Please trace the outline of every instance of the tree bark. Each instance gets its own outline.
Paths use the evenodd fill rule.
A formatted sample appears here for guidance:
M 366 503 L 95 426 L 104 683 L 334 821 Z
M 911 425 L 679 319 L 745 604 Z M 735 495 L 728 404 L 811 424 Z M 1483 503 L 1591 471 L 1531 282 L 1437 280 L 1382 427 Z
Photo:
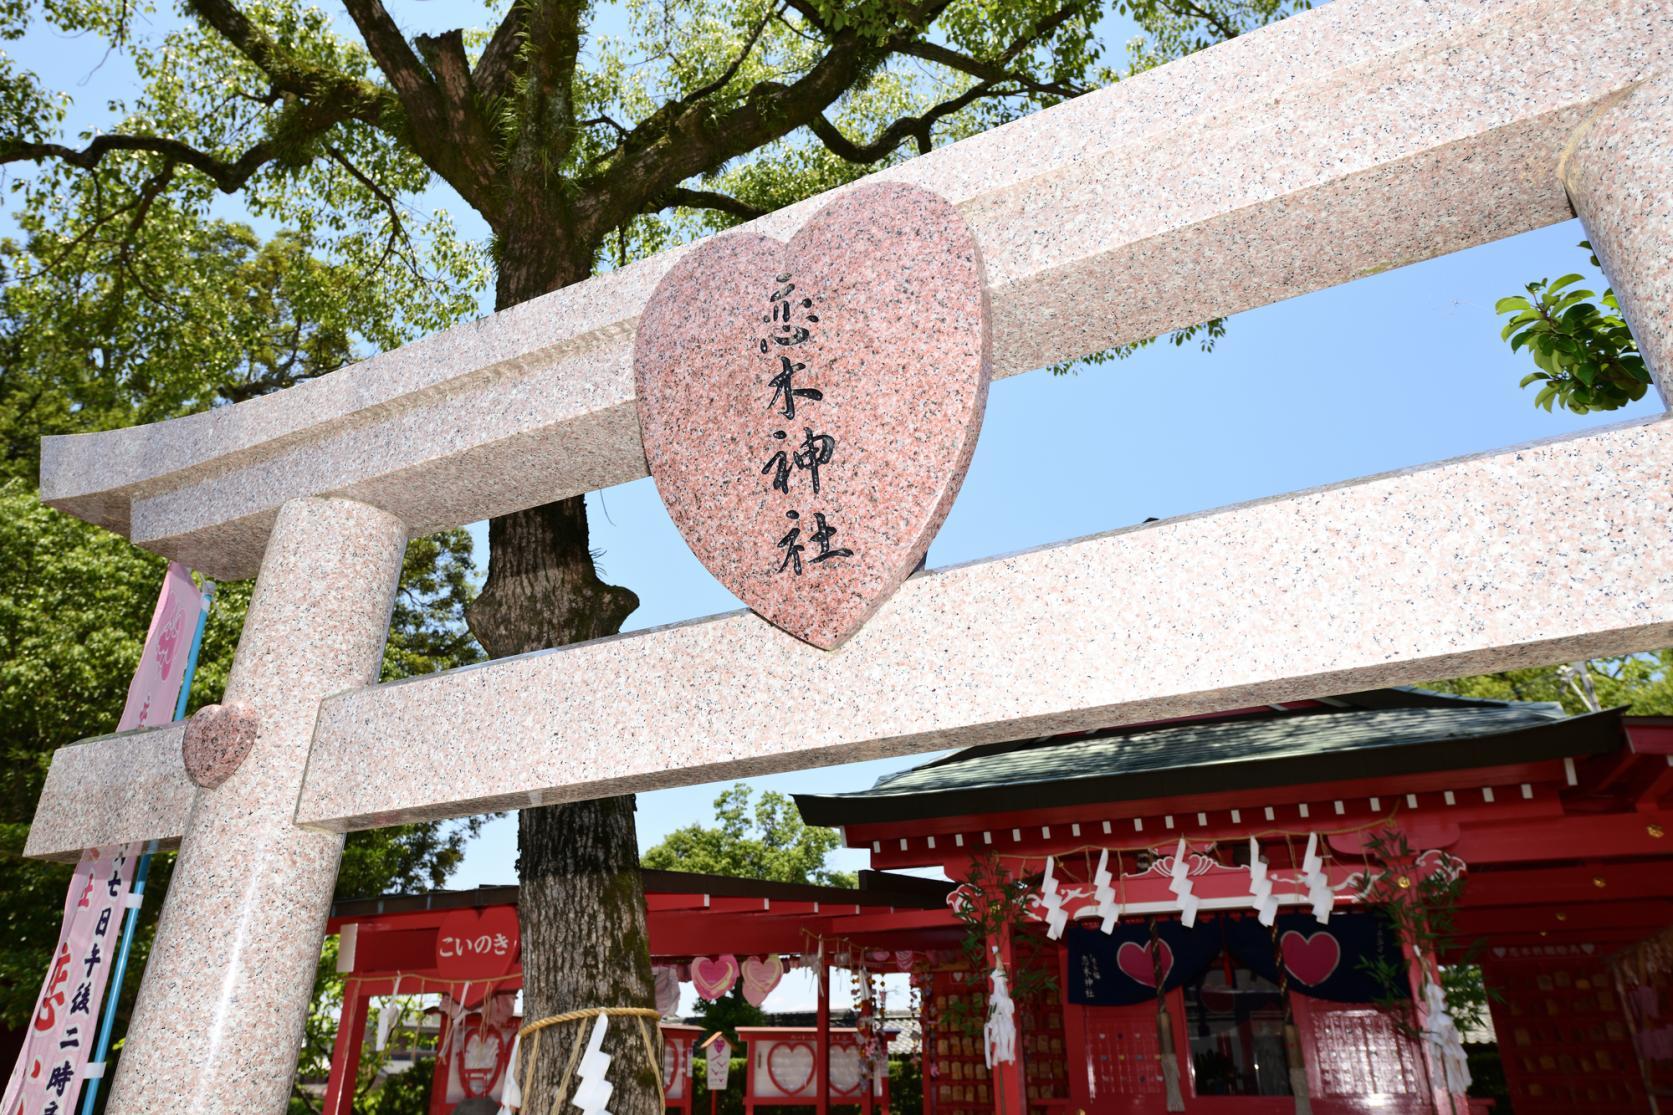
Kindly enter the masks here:
M 526 1021 L 589 1007 L 653 1007 L 654 997 L 632 796 L 523 809 L 519 816 L 520 920 Z M 470 629 L 491 656 L 497 658 L 615 634 L 639 602 L 630 590 L 600 581 L 591 553 L 584 497 L 579 496 L 491 520 L 488 578 L 467 616 Z M 501 309 L 587 277 L 590 268 L 559 249 L 548 230 L 502 239 L 497 303 Z M 612 1019 L 604 1049 L 613 1057 L 609 1077 L 615 1089 L 610 1106 L 614 1115 L 660 1115 L 661 1043 L 652 1025 L 655 1060 L 648 1064 L 637 1019 Z M 572 1043 L 585 1041 L 591 1030 L 591 1020 L 546 1030 L 524 1095 L 525 1111 L 548 1111 L 568 1062 Z

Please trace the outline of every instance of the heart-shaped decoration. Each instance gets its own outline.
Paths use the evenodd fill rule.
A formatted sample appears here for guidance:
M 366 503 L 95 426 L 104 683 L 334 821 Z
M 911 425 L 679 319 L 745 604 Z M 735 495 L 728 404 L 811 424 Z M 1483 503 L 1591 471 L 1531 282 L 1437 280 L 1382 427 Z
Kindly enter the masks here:
M 256 741 L 259 730 L 259 716 L 253 708 L 239 701 L 225 704 L 210 704 L 199 709 L 188 719 L 183 733 L 182 758 L 190 779 L 203 789 L 213 789 L 227 780 L 241 765 Z
M 914 950 L 896 950 L 894 954 L 895 960 L 900 970 L 905 971 L 910 970 L 916 958 L 916 954 Z
M 472 1030 L 462 1046 L 460 1078 L 468 1098 L 489 1096 L 500 1074 L 503 1043 L 500 1034 L 493 1029 Z
M 779 1042 L 771 1047 L 766 1060 L 769 1079 L 781 1096 L 798 1096 L 812 1083 L 815 1065 L 814 1050 L 810 1044 L 801 1042 Z
M 916 567 L 951 506 L 968 466 L 984 411 L 989 375 L 990 332 L 984 271 L 974 238 L 958 211 L 943 198 L 917 187 L 888 182 L 851 189 L 812 217 L 788 243 L 741 231 L 711 239 L 677 263 L 658 284 L 639 321 L 634 355 L 640 423 L 649 470 L 675 523 L 700 561 L 732 592 L 768 621 L 816 646 L 831 650 L 852 634 Z
M 520 939 L 516 910 L 511 907 L 490 907 L 480 910 L 468 908 L 457 909 L 448 913 L 437 930 L 436 945 L 436 970 L 440 977 L 457 980 L 488 980 L 507 974 L 518 960 L 520 953 Z
M 779 955 L 770 955 L 762 958 L 752 957 L 745 960 L 742 967 L 743 993 L 745 999 L 753 1006 L 760 1007 L 767 996 L 783 979 L 784 967 Z
M 670 967 L 653 967 L 654 996 L 657 1009 L 664 1016 L 671 1016 L 677 1011 L 680 997 L 680 982 L 677 971 Z
M 702 957 L 695 958 L 691 965 L 692 981 L 699 996 L 710 1001 L 717 1000 L 726 995 L 737 981 L 739 974 L 738 962 L 734 956 L 727 954 L 712 958 Z
M 832 1091 L 839 1095 L 850 1095 L 858 1092 L 863 1081 L 860 1050 L 854 1045 L 846 1044 L 832 1048 L 830 1068 Z
M 1299 982 L 1314 988 L 1329 979 L 1339 965 L 1341 954 L 1339 941 L 1328 930 L 1316 932 L 1310 938 L 1292 929 L 1281 936 L 1280 947 L 1285 967 Z
M 1161 983 L 1165 984 L 1174 962 L 1172 950 L 1166 941 L 1157 940 L 1153 945 L 1140 945 L 1132 941 L 1124 942 L 1117 951 L 1117 965 L 1123 973 L 1141 985 L 1154 988 L 1158 985 L 1157 972 L 1158 966 L 1161 974 Z M 1159 965 L 1153 961 L 1152 947 L 1156 948 Z

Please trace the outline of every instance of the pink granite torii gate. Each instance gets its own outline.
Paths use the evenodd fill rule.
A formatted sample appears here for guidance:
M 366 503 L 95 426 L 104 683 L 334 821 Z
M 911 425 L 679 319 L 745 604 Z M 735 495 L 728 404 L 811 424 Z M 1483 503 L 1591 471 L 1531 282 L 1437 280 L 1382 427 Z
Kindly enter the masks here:
M 372 686 L 405 538 L 643 476 L 629 365 L 636 314 L 677 250 L 266 398 L 149 427 L 45 440 L 41 489 L 46 502 L 221 578 L 261 573 L 227 692 L 255 708 L 261 725 L 248 761 L 223 785 L 202 791 L 185 779 L 178 725 L 85 742 L 58 751 L 29 837 L 28 854 L 59 859 L 112 840 L 181 840 L 182 853 L 112 1096 L 111 1111 L 283 1111 L 343 835 L 348 830 L 1192 712 L 1666 645 L 1673 640 L 1673 427 L 1665 418 L 1137 528 L 913 579 L 839 652 L 818 652 L 742 613 L 386 686 Z M 1673 3 L 1618 0 L 1340 0 L 1317 10 L 883 172 L 947 196 L 972 226 L 988 268 L 996 375 L 1010 374 L 1564 219 L 1578 210 L 1665 394 L 1673 344 Z M 787 742 L 771 727 L 774 696 L 792 689 L 822 709 L 826 735 Z M 816 198 L 751 223 L 782 239 L 823 203 Z M 1330 632 L 1295 624 L 1300 593 Z M 659 744 L 676 720 L 687 745 L 673 756 Z M 765 653 L 784 665 L 765 681 L 750 666 Z M 1072 289 L 1084 313 L 1054 312 Z

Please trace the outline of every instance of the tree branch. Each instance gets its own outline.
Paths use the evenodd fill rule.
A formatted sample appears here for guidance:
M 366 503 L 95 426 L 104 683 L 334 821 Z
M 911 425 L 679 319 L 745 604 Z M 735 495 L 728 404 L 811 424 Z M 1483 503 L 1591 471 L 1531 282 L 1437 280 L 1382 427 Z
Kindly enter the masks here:
M 259 68 L 276 89 L 291 95 L 332 105 L 345 116 L 376 125 L 383 116 L 384 96 L 374 85 L 349 75 L 325 70 L 299 57 L 279 44 L 263 29 L 257 26 L 230 0 L 187 0 L 189 8 L 204 22 Z
M 682 104 L 689 104 L 720 91 L 734 78 L 759 40 L 766 27 L 780 9 L 774 4 L 762 17 L 754 27 L 741 50 L 719 77 L 695 89 L 680 99 Z
M 814 135 L 832 152 L 846 161 L 863 165 L 874 163 L 888 156 L 907 138 L 915 139 L 920 153 L 927 153 L 932 147 L 932 131 L 934 124 L 944 117 L 957 112 L 985 96 L 999 95 L 993 85 L 983 82 L 972 87 L 959 96 L 938 104 L 921 115 L 901 117 L 890 124 L 871 143 L 859 144 L 843 135 L 838 128 L 821 114 L 815 116 L 808 124 Z
M 489 41 L 472 74 L 474 84 L 484 99 L 491 100 L 504 95 L 509 84 L 521 44 L 526 34 L 527 0 L 513 0 L 509 10 Z
M 718 192 L 676 187 L 644 207 L 643 212 L 650 213 L 672 206 L 713 210 L 737 217 L 742 220 L 751 220 L 765 215 L 767 211 L 736 198 Z
M 409 118 L 406 138 L 418 155 L 493 224 L 502 218 L 502 201 L 494 188 L 498 174 L 491 135 L 476 103 L 464 57 L 461 32 L 455 31 L 423 40 L 437 70 L 433 77 L 379 0 L 343 0 L 374 60 L 389 82 Z
M 513 173 L 526 188 L 544 190 L 547 169 L 564 161 L 572 150 L 576 136 L 574 80 L 581 39 L 582 0 L 547 0 L 531 7 L 527 25 L 527 56 L 529 65 L 522 116 L 522 129 L 512 161 Z
M 139 151 L 162 155 L 169 162 L 190 166 L 209 177 L 222 192 L 234 192 L 276 155 L 264 140 L 255 144 L 234 162 L 227 162 L 173 138 L 117 134 L 105 134 L 94 137 L 85 148 L 77 149 L 55 143 L 42 143 L 0 138 L 0 164 L 24 161 L 38 163 L 54 159 L 87 170 L 95 169 L 105 156 L 114 152 Z

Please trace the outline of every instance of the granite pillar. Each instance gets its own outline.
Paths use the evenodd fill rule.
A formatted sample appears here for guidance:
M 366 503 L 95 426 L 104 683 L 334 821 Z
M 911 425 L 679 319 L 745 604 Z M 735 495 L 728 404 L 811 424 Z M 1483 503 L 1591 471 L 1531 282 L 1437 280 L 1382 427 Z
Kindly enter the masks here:
M 1673 405 L 1673 218 L 1673 73 L 1660 73 L 1619 94 L 1590 117 L 1576 133 L 1562 159 L 1559 173 L 1666 405 Z
M 304 498 L 288 501 L 278 512 L 228 681 L 225 700 L 249 705 L 259 723 L 256 740 L 243 763 L 219 786 L 197 792 L 117 1074 L 109 1110 L 114 1113 L 281 1113 L 285 1110 L 344 837 L 301 829 L 292 820 L 322 696 L 376 680 L 406 540 L 405 525 L 384 511 L 342 499 Z

